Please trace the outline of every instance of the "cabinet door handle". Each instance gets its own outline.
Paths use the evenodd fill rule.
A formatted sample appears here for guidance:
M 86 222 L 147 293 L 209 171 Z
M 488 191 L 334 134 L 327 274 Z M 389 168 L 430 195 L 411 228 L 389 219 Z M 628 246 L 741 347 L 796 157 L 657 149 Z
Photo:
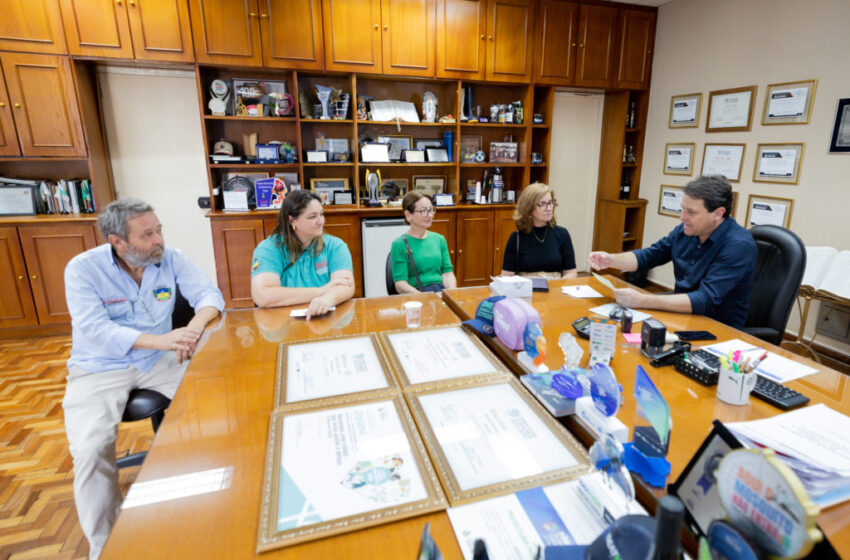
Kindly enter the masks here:
M 135 6 L 135 1 L 133 0 L 128 0 L 129 5 L 131 6 Z
M 116 0 L 116 3 L 119 7 L 121 4 L 121 0 Z
M 22 275 L 20 275 L 16 278 L 20 281 L 22 281 L 24 278 L 24 276 Z
M 384 25 L 384 31 L 388 31 L 388 25 Z
M 459 254 L 463 254 L 463 253 L 462 249 L 459 249 L 458 252 Z
M 257 14 L 252 12 L 249 12 L 249 16 L 252 17 L 257 17 Z
M 379 24 L 377 23 L 374 24 L 374 29 L 377 30 L 379 29 Z
M 16 108 L 20 108 L 21 107 L 20 103 L 14 103 L 14 107 Z
M 584 47 L 584 44 L 582 43 L 578 45 L 581 49 L 582 48 Z
M 34 280 L 37 280 L 38 276 L 37 278 L 37 275 L 33 275 L 30 277 Z
M 576 47 L 577 45 L 577 44 L 573 42 L 572 44 L 571 42 L 571 46 L 573 47 Z
M 498 251 L 501 249 L 499 247 L 495 247 L 495 250 Z
M 491 35 L 487 37 L 490 39 L 488 40 L 493 41 L 493 36 Z
M 7 105 L 3 102 L 0 102 L 0 108 L 2 108 L 6 106 Z
M 268 15 L 263 13 L 261 13 L 260 16 L 260 18 L 268 18 Z

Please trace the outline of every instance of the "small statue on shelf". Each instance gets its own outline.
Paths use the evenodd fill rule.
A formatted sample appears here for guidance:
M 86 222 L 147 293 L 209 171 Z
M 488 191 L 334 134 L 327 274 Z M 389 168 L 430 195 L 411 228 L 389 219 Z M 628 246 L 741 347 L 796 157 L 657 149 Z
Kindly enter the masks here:
M 436 95 L 432 92 L 426 92 L 423 97 L 422 108 L 423 118 L 423 122 L 432 123 L 436 122 L 436 117 L 438 101 Z

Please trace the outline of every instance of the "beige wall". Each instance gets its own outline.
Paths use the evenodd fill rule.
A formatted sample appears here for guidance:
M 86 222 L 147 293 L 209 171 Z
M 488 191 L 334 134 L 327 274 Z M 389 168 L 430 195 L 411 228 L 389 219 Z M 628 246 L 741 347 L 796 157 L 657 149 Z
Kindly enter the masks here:
M 215 282 L 215 268 L 209 220 L 203 216 L 206 211 L 197 206 L 197 197 L 209 195 L 194 71 L 110 67 L 101 66 L 98 73 L 107 136 L 116 190 L 119 198 L 137 197 L 153 205 L 163 226 L 163 232 L 167 245 L 181 249 Z
M 643 243 L 650 244 L 676 226 L 679 220 L 657 214 L 660 184 L 684 185 L 689 178 L 662 173 L 665 142 L 696 142 L 695 171 L 701 168 L 704 143 L 746 143 L 741 182 L 733 185 L 739 196 L 736 220 L 742 224 L 746 217 L 746 202 L 750 193 L 794 199 L 791 227 L 808 246 L 828 246 L 850 250 L 850 232 L 847 202 L 850 198 L 850 155 L 827 153 L 839 98 L 850 97 L 850 65 L 846 59 L 850 50 L 850 0 L 819 0 L 802 2 L 794 0 L 681 0 L 659 8 L 646 139 L 641 179 L 641 197 L 649 199 Z M 764 126 L 760 124 L 767 84 L 813 79 L 818 79 L 810 125 Z M 705 134 L 708 91 L 751 85 L 758 85 L 752 130 L 748 132 Z M 805 150 L 798 186 L 752 182 L 757 143 L 804 142 Z M 699 129 L 667 129 L 671 95 L 703 92 Z M 652 271 L 650 279 L 669 286 L 674 283 L 671 265 Z M 796 310 L 788 328 L 797 331 Z M 817 311 L 808 321 L 810 331 Z

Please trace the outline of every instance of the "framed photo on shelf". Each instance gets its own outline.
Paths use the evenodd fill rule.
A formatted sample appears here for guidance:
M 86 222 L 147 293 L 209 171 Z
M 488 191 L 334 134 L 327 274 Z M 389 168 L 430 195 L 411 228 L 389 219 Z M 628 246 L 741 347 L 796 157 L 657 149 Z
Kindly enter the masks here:
M 447 179 L 446 175 L 437 176 L 431 175 L 412 176 L 413 184 L 413 190 L 420 192 L 428 197 L 432 197 L 436 194 L 443 193 L 445 190 Z
M 698 128 L 699 124 L 702 93 L 693 93 L 674 96 L 671 97 L 668 128 Z
M 360 161 L 363 163 L 390 163 L 390 145 L 386 143 L 364 143 L 361 147 L 361 156 Z
M 490 142 L 490 154 L 489 161 L 492 163 L 513 163 L 517 162 L 517 142 Z
M 427 148 L 426 150 L 427 162 L 448 162 L 448 154 L 446 149 L 441 147 L 442 148 Z
M 679 144 L 669 143 L 665 145 L 665 160 L 663 173 L 670 175 L 684 175 L 688 176 L 692 175 L 695 147 L 695 143 L 683 143 Z
M 261 506 L 256 551 L 262 552 L 445 509 L 447 504 L 434 468 L 428 458 L 425 446 L 401 395 L 380 397 L 316 409 L 292 410 L 275 410 L 271 416 L 260 502 Z
M 708 117 L 705 132 L 726 132 L 747 131 L 751 130 L 754 108 L 754 102 L 757 91 L 756 85 L 709 92 Z
M 460 139 L 460 145 L 461 163 L 475 163 L 475 153 L 482 149 L 483 139 L 481 135 L 463 135 Z
M 438 139 L 415 139 L 414 146 L 416 150 L 425 150 L 428 148 L 439 148 L 443 147 L 442 140 Z
M 846 153 L 850 152 L 850 98 L 838 99 L 838 104 L 835 121 L 829 152 L 832 153 Z
M 746 227 L 749 228 L 761 225 L 774 225 L 789 229 L 792 210 L 793 210 L 793 200 L 791 199 L 773 197 L 749 194 L 746 221 Z
M 333 191 L 333 205 L 349 205 L 354 204 L 354 199 L 352 191 Z
M 758 182 L 768 182 L 794 184 L 798 184 L 799 176 L 805 145 L 801 142 L 791 144 L 758 144 L 757 149 L 754 168 L 753 181 Z
M 310 178 L 310 186 L 311 190 L 318 193 L 325 192 L 330 192 L 330 193 L 349 190 L 349 178 Z M 331 195 L 332 200 L 333 195 Z
M 399 135 L 385 135 L 377 137 L 377 142 L 389 144 L 389 157 L 390 161 L 401 161 L 403 151 L 412 149 L 413 136 Z
M 408 190 L 408 179 L 394 178 L 382 178 L 379 193 L 379 199 L 395 200 L 404 197 Z
M 716 144 L 706 144 L 704 147 L 704 152 L 701 175 L 723 175 L 731 182 L 737 182 L 740 180 L 741 168 L 745 150 L 745 144 Z
M 769 84 L 766 91 L 762 120 L 762 125 L 799 124 L 809 124 L 812 106 L 817 83 L 816 79 L 803 81 Z
M 403 151 L 402 156 L 403 161 L 409 163 L 425 163 L 425 151 L 416 149 L 417 150 L 407 150 Z
M 681 216 L 681 203 L 683 195 L 683 187 L 671 185 L 661 185 L 659 197 L 658 213 L 662 215 L 677 217 Z
M 306 163 L 325 163 L 329 161 L 329 154 L 327 151 L 319 150 L 306 150 Z

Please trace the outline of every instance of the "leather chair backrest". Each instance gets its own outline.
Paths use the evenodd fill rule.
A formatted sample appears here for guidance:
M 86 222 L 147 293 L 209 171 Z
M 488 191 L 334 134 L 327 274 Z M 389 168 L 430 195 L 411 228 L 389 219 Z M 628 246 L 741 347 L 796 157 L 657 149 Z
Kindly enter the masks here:
M 768 328 L 776 331 L 778 338 L 774 343 L 779 345 L 800 286 L 806 263 L 806 251 L 802 240 L 794 233 L 784 228 L 771 225 L 755 226 L 751 231 L 758 248 L 758 255 L 754 270 L 753 287 L 746 327 Z
M 395 281 L 393 280 L 391 258 L 391 252 L 387 257 L 385 275 L 386 288 L 389 295 L 397 295 L 398 293 L 395 286 Z
M 181 293 L 178 286 L 175 291 L 175 304 L 172 316 L 172 329 L 174 329 L 187 326 L 189 322 L 194 316 L 195 312 L 189 303 Z

